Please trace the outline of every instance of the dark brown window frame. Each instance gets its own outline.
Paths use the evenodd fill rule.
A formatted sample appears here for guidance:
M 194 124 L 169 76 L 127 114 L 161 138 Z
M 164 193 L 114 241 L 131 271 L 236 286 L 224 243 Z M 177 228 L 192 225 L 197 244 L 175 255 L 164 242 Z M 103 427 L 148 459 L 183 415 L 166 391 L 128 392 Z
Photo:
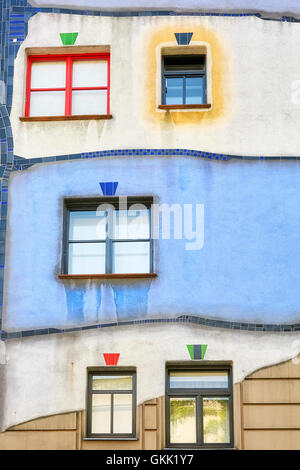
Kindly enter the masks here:
M 77 197 L 64 199 L 63 220 L 63 239 L 62 262 L 62 271 L 57 277 L 63 280 L 73 279 L 71 280 L 82 279 L 103 279 L 148 278 L 154 278 L 158 275 L 153 272 L 153 239 L 151 235 L 151 209 L 153 202 L 153 196 L 127 196 L 127 206 L 129 207 L 134 204 L 142 204 L 150 209 L 150 224 L 149 231 L 150 235 L 149 239 L 150 249 L 150 263 L 149 272 L 143 273 L 112 273 L 108 271 L 102 274 L 68 274 L 68 257 L 69 223 L 69 215 L 72 210 L 75 211 L 81 210 L 85 211 L 90 210 L 92 211 L 97 209 L 100 204 L 106 204 L 114 206 L 118 210 L 120 201 L 119 197 L 105 196 L 97 198 L 87 198 Z M 113 253 L 109 253 L 108 256 L 111 257 Z M 106 247 L 110 245 L 106 243 Z
M 86 440 L 127 440 L 136 440 L 136 423 L 137 391 L 136 368 L 128 367 L 128 368 L 113 366 L 108 366 L 105 368 L 88 368 L 87 373 L 87 397 L 86 430 Z M 132 394 L 132 433 L 103 433 L 103 434 L 91 432 L 92 426 L 92 394 L 110 394 L 112 395 L 123 393 Z M 121 391 L 119 390 L 114 390 L 92 391 L 92 377 L 95 375 L 101 375 L 105 376 L 114 375 L 125 376 L 132 375 L 132 391 L 128 390 Z M 113 409 L 111 409 L 111 430 L 113 430 Z
M 189 362 L 177 364 L 166 363 L 165 398 L 165 418 L 166 440 L 166 447 L 171 448 L 210 449 L 233 448 L 234 444 L 233 413 L 233 391 L 232 366 L 228 364 L 205 364 L 198 362 L 192 363 Z M 213 397 L 229 397 L 229 416 L 230 438 L 229 443 L 209 443 L 205 444 L 203 441 L 202 420 L 203 416 L 203 408 L 199 409 L 199 403 L 202 399 L 210 396 Z M 177 443 L 175 444 L 170 442 L 170 397 L 196 397 L 196 414 L 197 436 L 197 443 L 193 444 L 189 443 Z M 169 385 L 169 373 L 175 371 L 188 372 L 197 370 L 202 371 L 228 371 L 228 388 L 224 389 L 205 388 L 199 389 L 195 389 L 181 388 L 171 389 Z

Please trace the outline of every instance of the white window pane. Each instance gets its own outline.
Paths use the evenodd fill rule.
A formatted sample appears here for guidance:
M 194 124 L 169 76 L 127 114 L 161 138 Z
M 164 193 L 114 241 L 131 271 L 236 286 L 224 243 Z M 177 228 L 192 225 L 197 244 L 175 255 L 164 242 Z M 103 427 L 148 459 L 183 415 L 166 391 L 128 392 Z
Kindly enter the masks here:
M 106 236 L 106 223 L 107 221 L 106 212 L 102 211 L 76 211 L 70 212 L 69 231 L 69 240 L 105 240 Z
M 229 407 L 229 398 L 203 398 L 203 423 L 204 443 L 229 443 L 230 441 Z
M 69 255 L 68 270 L 68 274 L 105 274 L 105 243 L 73 243 L 69 245 Z
M 101 60 L 83 60 L 79 61 L 73 61 L 73 72 L 72 87 L 98 87 L 107 86 L 107 61 Z
M 228 375 L 227 371 L 199 371 L 179 372 L 170 372 L 170 388 L 189 388 L 193 389 L 204 388 L 228 388 Z
M 51 62 L 45 61 L 47 62 L 33 62 L 31 72 L 31 88 L 64 88 L 66 85 L 66 65 L 65 61 Z
M 121 433 L 125 433 L 132 434 L 132 394 L 114 394 L 113 417 L 113 432 L 117 434 Z
M 195 398 L 183 398 L 180 397 L 176 398 L 170 398 L 170 443 L 184 443 L 189 444 L 196 443 L 196 402 Z
M 150 250 L 150 246 L 149 242 L 114 242 L 113 245 L 114 252 L 113 255 L 113 273 L 150 273 L 150 258 L 149 254 Z
M 92 385 L 92 389 L 95 390 L 132 390 L 132 376 L 116 376 L 111 375 L 107 376 L 93 376 Z
M 149 209 L 144 209 L 142 210 L 122 210 L 114 211 L 114 239 L 144 239 L 149 238 L 150 234 L 149 228 L 150 224 L 149 219 Z
M 111 394 L 92 394 L 92 423 L 91 432 L 94 434 L 109 434 L 111 431 Z
M 31 92 L 30 101 L 30 116 L 61 116 L 65 115 L 65 91 L 48 91 L 46 92 Z
M 72 115 L 79 115 L 102 114 L 107 114 L 107 90 L 81 90 L 79 91 L 72 91 Z

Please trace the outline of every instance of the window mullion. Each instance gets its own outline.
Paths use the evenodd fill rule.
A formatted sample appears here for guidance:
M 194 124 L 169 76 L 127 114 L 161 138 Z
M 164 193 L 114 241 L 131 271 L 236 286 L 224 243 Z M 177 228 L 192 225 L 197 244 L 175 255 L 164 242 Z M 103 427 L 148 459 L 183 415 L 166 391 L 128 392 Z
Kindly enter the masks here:
M 203 397 L 198 395 L 197 400 L 197 406 L 196 410 L 197 416 L 197 421 L 198 441 L 198 445 L 200 445 L 202 446 L 204 442 L 203 430 L 204 426 L 203 419 Z
M 183 79 L 183 104 L 186 104 L 186 77 L 184 74 Z
M 72 112 L 72 68 L 73 64 L 72 59 L 71 57 L 67 57 L 66 60 L 66 77 L 65 106 L 65 114 L 66 116 L 70 116 Z
M 105 269 L 106 273 L 111 274 L 112 272 L 112 268 L 113 262 L 112 258 L 113 254 L 112 246 L 113 226 L 113 211 L 109 208 L 107 211 L 107 215 L 106 236 L 106 240 L 105 261 Z
M 112 392 L 111 397 L 111 424 L 110 433 L 113 434 L 113 415 L 114 399 L 114 395 Z
M 25 116 L 29 116 L 30 114 L 30 107 L 31 87 L 31 75 L 32 65 L 32 61 L 30 57 L 28 57 L 27 62 L 27 67 L 26 86 L 26 93 L 25 112 Z
M 107 58 L 107 68 L 108 66 L 107 73 L 107 114 L 110 114 L 110 54 Z

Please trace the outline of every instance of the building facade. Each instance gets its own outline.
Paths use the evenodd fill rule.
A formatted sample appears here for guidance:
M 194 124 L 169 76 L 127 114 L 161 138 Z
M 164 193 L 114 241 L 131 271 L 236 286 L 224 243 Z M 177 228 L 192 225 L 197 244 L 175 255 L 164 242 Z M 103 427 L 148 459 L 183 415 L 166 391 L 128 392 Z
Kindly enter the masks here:
M 211 11 L 191 1 L 190 11 L 155 9 L 149 4 L 140 9 L 100 6 L 88 3 L 85 11 L 77 1 L 49 5 L 46 1 L 4 0 L 1 5 L 1 168 L 1 246 L 0 449 L 158 449 L 173 448 L 300 449 L 300 330 L 299 293 L 300 167 L 298 123 L 300 119 L 300 28 L 297 10 L 253 12 L 241 4 L 241 11 L 228 10 L 217 2 Z

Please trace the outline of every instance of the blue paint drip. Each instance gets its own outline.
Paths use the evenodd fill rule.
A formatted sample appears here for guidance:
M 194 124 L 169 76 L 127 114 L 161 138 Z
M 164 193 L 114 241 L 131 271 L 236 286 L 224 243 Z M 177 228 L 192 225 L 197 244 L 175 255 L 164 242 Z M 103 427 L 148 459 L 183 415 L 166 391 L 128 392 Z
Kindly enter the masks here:
M 67 302 L 68 316 L 68 320 L 72 322 L 80 322 L 84 321 L 83 304 L 84 299 L 85 289 L 80 289 L 76 288 L 74 289 L 67 287 L 65 287 Z
M 114 297 L 115 301 L 118 320 L 133 318 L 142 318 L 147 316 L 148 304 L 148 295 L 151 283 L 146 284 L 148 285 L 141 285 L 135 286 L 131 284 L 125 285 L 112 286 L 114 293 Z

